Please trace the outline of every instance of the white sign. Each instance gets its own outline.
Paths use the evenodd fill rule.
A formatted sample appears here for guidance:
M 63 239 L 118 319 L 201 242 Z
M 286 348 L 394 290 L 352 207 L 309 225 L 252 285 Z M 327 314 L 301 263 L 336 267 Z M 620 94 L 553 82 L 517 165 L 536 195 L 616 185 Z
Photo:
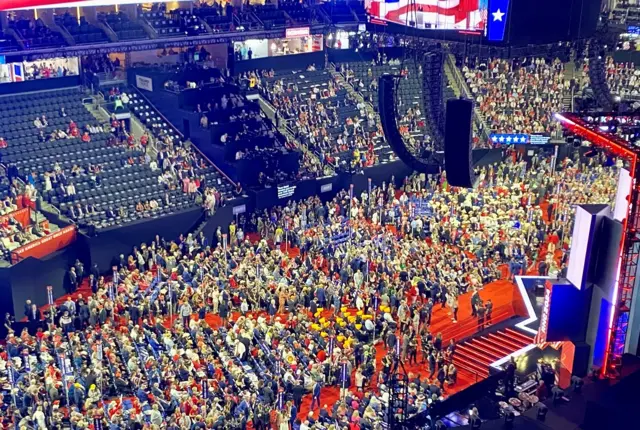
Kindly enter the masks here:
M 242 205 L 241 205 L 233 207 L 233 215 L 238 215 L 246 212 L 246 205 L 244 204 Z
M 149 91 L 153 91 L 153 86 L 152 79 L 144 76 L 136 75 L 136 86 L 141 89 Z
M 296 188 L 296 185 L 287 185 L 283 186 L 279 186 L 277 189 L 279 199 L 291 197 L 294 193 Z
M 297 28 L 287 28 L 286 31 L 285 36 L 287 39 L 290 38 L 297 38 L 306 37 L 310 36 L 310 27 L 301 27 Z

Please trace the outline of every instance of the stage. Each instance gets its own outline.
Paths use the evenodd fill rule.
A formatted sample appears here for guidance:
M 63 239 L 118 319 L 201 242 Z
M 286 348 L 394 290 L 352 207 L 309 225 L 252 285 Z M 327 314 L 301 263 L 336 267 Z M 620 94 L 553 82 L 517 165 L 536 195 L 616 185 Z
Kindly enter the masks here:
M 640 383 L 640 361 L 638 357 L 627 354 L 623 358 L 623 366 L 627 367 L 629 373 L 624 373 L 621 381 L 606 379 L 593 380 L 586 377 L 581 392 L 575 392 L 573 388 L 566 390 L 567 403 L 563 402 L 555 404 L 551 399 L 541 403 L 548 409 L 544 420 L 540 420 L 537 416 L 540 404 L 531 408 L 519 416 L 515 417 L 513 428 L 519 430 L 572 430 L 576 429 L 589 430 L 620 430 L 637 428 L 636 408 L 640 403 L 640 392 L 636 389 Z M 504 417 L 493 420 L 483 421 L 481 428 L 485 430 L 505 430 Z M 463 429 L 470 429 L 469 425 L 457 427 Z

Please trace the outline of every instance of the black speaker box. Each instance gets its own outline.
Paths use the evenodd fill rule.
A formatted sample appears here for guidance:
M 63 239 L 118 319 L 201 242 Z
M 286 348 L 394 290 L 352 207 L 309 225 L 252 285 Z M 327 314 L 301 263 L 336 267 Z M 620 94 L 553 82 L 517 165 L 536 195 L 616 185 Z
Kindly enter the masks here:
M 471 188 L 475 180 L 472 165 L 472 148 L 471 144 L 472 118 L 473 106 L 472 101 L 465 99 L 451 99 L 447 101 L 446 109 L 445 132 L 445 169 L 448 183 L 453 186 Z

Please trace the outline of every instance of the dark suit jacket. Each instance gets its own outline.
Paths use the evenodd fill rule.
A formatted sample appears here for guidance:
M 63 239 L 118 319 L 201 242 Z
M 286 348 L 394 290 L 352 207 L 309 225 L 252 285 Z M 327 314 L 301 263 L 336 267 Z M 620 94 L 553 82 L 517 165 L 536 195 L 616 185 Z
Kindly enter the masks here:
M 27 315 L 27 317 L 29 322 L 37 322 L 41 320 L 42 318 L 41 313 L 39 309 L 37 309 L 36 308 L 35 313 L 31 310 L 30 309 Z

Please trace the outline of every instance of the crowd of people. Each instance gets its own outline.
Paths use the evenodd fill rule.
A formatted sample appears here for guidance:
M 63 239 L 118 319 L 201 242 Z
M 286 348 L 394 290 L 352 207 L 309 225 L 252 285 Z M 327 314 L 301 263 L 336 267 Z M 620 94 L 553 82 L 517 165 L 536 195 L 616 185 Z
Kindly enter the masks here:
M 528 58 L 519 60 L 491 59 L 486 62 L 467 60 L 461 69 L 478 107 L 483 114 L 492 131 L 496 133 L 531 133 L 552 134 L 559 126 L 552 118 L 553 113 L 563 111 L 563 97 L 570 93 L 570 81 L 564 76 L 564 64 L 559 60 L 549 61 L 542 58 Z
M 194 111 L 200 114 L 200 126 L 207 129 L 212 125 L 226 124 L 226 128 L 220 135 L 220 144 L 228 148 L 226 157 L 229 162 L 254 159 L 260 159 L 268 161 L 266 166 L 262 170 L 258 183 L 253 185 L 265 186 L 297 179 L 319 177 L 322 169 L 317 159 L 304 148 L 283 136 L 277 129 L 278 124 L 272 124 L 259 109 L 257 105 L 246 105 L 243 96 L 235 94 L 224 94 L 218 102 L 210 102 L 205 105 L 197 104 Z M 300 152 L 299 170 L 292 172 L 286 172 L 278 167 L 280 155 L 294 151 Z M 253 75 L 248 76 L 240 76 L 239 81 L 249 80 Z
M 113 137 L 126 141 L 129 150 L 144 150 L 144 158 L 140 160 L 140 164 L 147 164 L 152 170 L 162 172 L 157 181 L 166 190 L 181 189 L 187 194 L 192 195 L 196 204 L 203 205 L 210 214 L 224 203 L 225 197 L 218 184 L 208 182 L 206 177 L 202 172 L 210 167 L 202 155 L 198 153 L 193 145 L 187 145 L 170 129 L 160 123 L 147 111 L 139 110 L 146 103 L 133 92 L 130 98 L 126 92 L 122 92 L 116 87 L 111 91 L 117 97 L 126 101 L 124 105 L 135 111 L 139 118 L 152 133 L 147 132 L 138 138 L 128 131 L 124 124 L 120 123 L 121 133 Z M 112 116 L 112 131 L 116 125 L 115 116 Z M 166 193 L 163 200 L 168 201 Z
M 331 78 L 325 82 L 320 82 L 308 90 L 309 94 L 301 94 L 296 80 L 274 79 L 273 72 L 263 71 L 257 83 L 262 93 L 276 109 L 279 117 L 294 129 L 296 139 L 319 156 L 322 162 L 337 166 L 344 162 L 351 168 L 359 169 L 377 164 L 377 155 L 374 151 L 374 137 L 383 135 L 373 111 L 367 111 L 365 104 L 351 95 L 339 80 Z M 315 68 L 309 68 L 306 72 L 316 72 Z M 305 71 L 299 73 L 304 76 Z
M 625 100 L 640 96 L 640 70 L 636 70 L 634 63 L 616 63 L 612 57 L 608 57 L 606 63 L 606 69 L 607 83 L 612 94 L 614 94 Z M 583 73 L 589 73 L 586 69 L 589 65 L 585 65 L 585 69 Z
M 514 155 L 501 164 L 480 169 L 477 189 L 450 188 L 445 177 L 411 176 L 397 189 L 392 182 L 354 196 L 345 190 L 326 203 L 316 197 L 259 212 L 230 225 L 227 235 L 220 228 L 212 238 L 189 234 L 169 243 L 160 237 L 114 259 L 111 272 L 104 278 L 96 265 L 87 271 L 78 261 L 70 271 L 71 291 L 86 279 L 92 293 L 68 299 L 43 313 L 28 301 L 24 315 L 31 324 L 21 333 L 10 333 L 0 355 L 0 367 L 11 373 L 15 388 L 3 400 L 4 419 L 21 427 L 36 422 L 39 428 L 54 428 L 67 419 L 77 428 L 207 428 L 242 429 L 250 420 L 255 429 L 326 428 L 375 428 L 384 419 L 390 396 L 388 381 L 401 360 L 426 362 L 425 372 L 410 375 L 408 415 L 419 413 L 440 401 L 457 379 L 457 370 L 451 359 L 455 352 L 455 340 L 445 344 L 442 333 L 431 333 L 431 316 L 441 308 L 449 308 L 452 322 L 475 317 L 491 320 L 492 304 L 482 289 L 490 281 L 531 271 L 549 275 L 566 267 L 565 246 L 572 220 L 568 209 L 572 204 L 610 202 L 615 191 L 616 164 L 604 168 L 598 159 L 564 160 L 561 168 L 554 171 L 550 157 L 541 155 L 525 161 Z M 471 315 L 458 315 L 459 299 L 464 292 L 471 293 Z M 325 402 L 333 388 L 341 393 L 334 403 Z M 312 398 L 309 413 L 301 413 L 305 396 Z M 10 315 L 5 326 L 12 327 Z

